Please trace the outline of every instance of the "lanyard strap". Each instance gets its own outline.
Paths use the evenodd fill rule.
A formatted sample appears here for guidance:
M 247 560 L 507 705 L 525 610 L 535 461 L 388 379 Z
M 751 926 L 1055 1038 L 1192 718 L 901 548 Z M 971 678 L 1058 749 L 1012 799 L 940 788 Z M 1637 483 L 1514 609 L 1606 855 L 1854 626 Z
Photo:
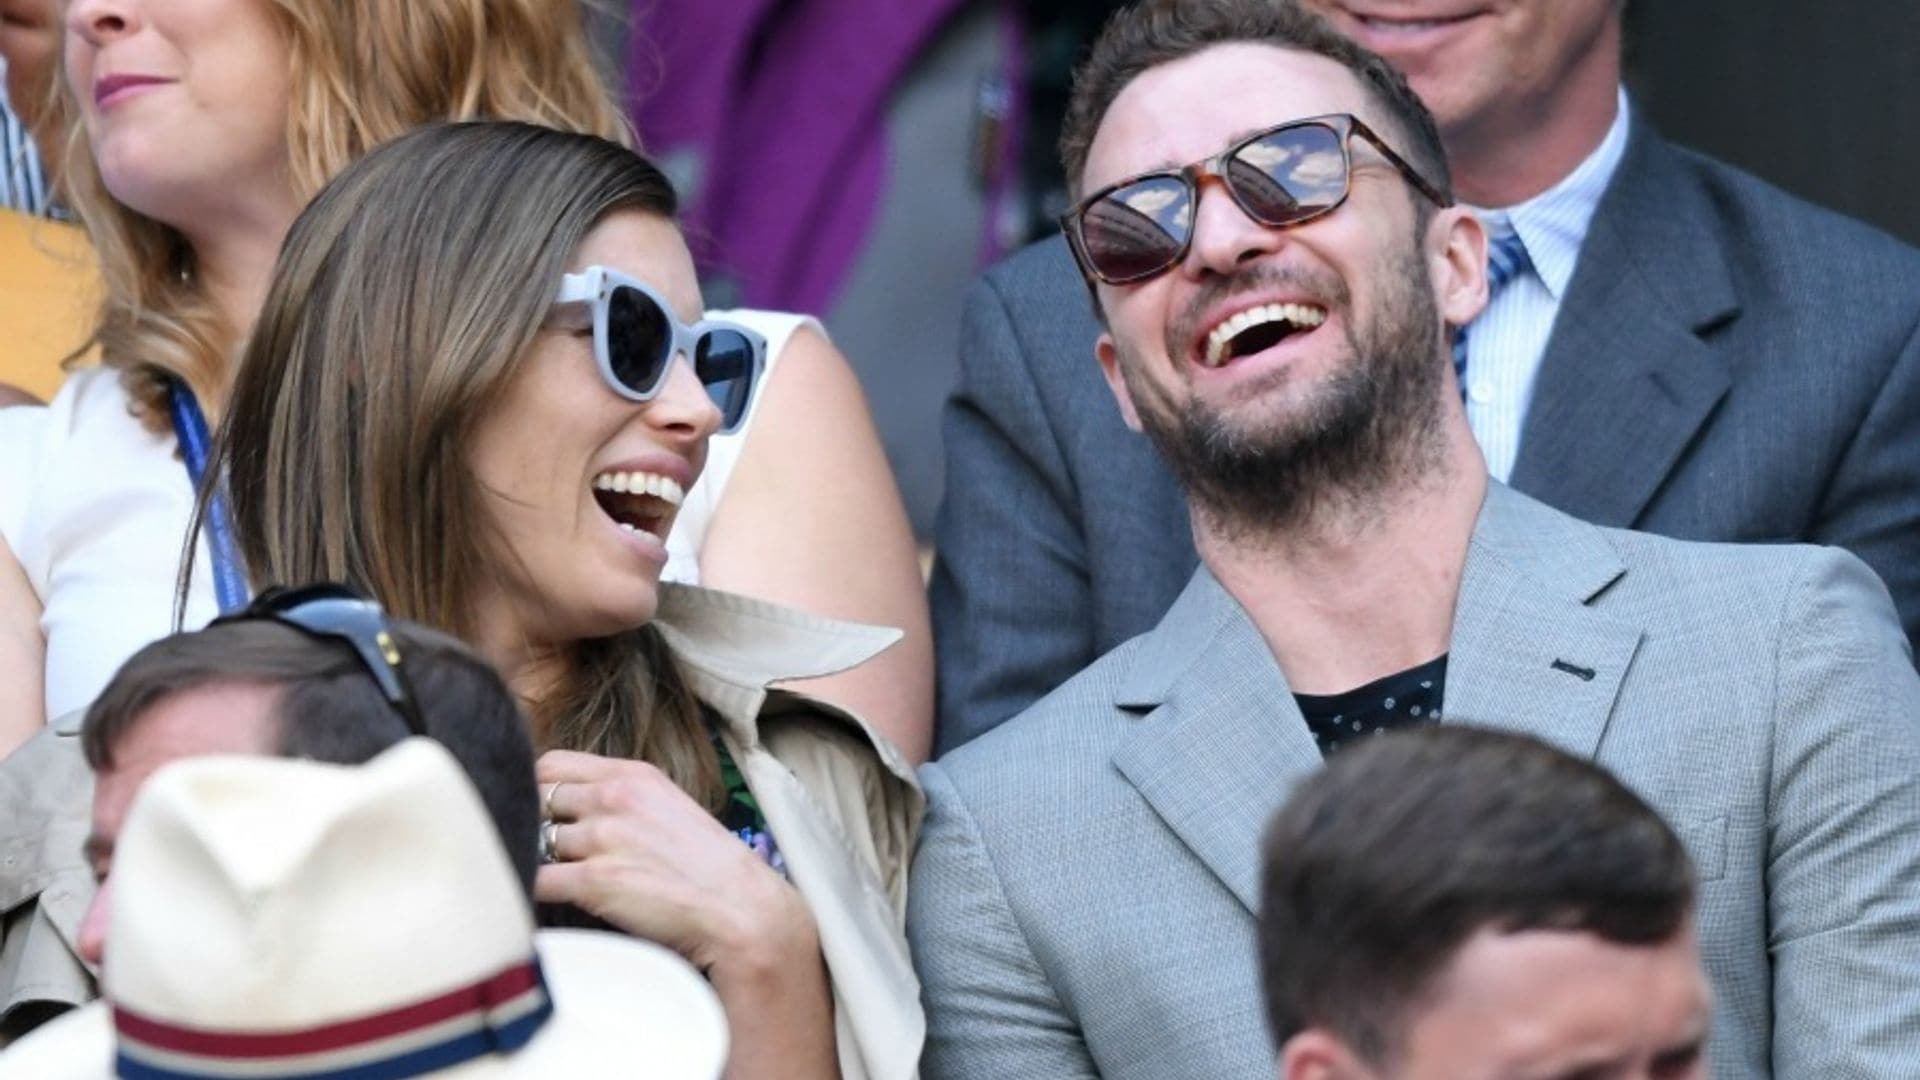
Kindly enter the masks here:
M 234 543 L 224 495 L 216 491 L 209 503 L 203 524 L 208 546 L 219 610 L 223 615 L 239 611 L 249 603 L 250 593 Z M 183 382 L 176 380 L 171 383 L 169 399 L 174 427 L 193 489 L 198 492 L 204 483 L 210 452 L 210 437 L 207 421 L 193 393 Z

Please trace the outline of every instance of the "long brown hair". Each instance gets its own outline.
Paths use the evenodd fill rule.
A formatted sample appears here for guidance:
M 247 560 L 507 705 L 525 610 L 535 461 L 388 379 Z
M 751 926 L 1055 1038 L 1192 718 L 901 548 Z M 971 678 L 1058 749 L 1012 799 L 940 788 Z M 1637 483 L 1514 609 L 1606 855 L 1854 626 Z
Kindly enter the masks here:
M 378 598 L 392 613 L 473 639 L 475 597 L 500 545 L 494 541 L 467 457 L 473 429 L 506 388 L 543 323 L 571 254 L 598 222 L 619 209 L 672 217 L 677 203 L 668 180 L 644 158 L 615 142 L 523 123 L 434 124 L 374 150 L 326 185 L 292 226 L 237 376 L 207 474 L 226 477 L 235 538 L 254 583 L 342 580 Z M 537 731 L 547 745 L 649 761 L 709 806 L 721 798 L 717 759 L 695 700 L 655 628 L 643 627 L 617 636 L 574 643 L 561 684 L 532 706 Z M 196 535 L 212 494 L 202 491 Z
M 369 149 L 428 122 L 485 118 L 519 120 L 632 141 L 616 101 L 594 71 L 578 0 L 259 0 L 271 3 L 287 42 L 293 90 L 287 105 L 288 172 L 297 198 L 304 200 L 342 168 Z M 179 230 L 124 206 L 107 191 L 91 154 L 78 100 L 67 86 L 63 59 L 46 125 L 62 133 L 61 194 L 85 225 L 100 259 L 106 293 L 96 332 L 105 365 L 119 369 L 141 417 L 156 430 L 164 425 L 166 387 L 174 378 L 185 382 L 203 402 L 217 403 L 223 394 L 240 328 L 227 326 L 195 271 L 194 253 Z

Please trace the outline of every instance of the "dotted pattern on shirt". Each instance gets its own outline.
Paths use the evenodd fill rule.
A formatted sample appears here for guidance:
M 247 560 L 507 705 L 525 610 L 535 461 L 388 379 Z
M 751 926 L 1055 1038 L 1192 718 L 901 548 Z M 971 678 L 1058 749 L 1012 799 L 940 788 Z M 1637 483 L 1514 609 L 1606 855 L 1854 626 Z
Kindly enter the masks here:
M 1443 654 L 1435 660 L 1336 695 L 1293 695 L 1324 758 L 1355 742 L 1399 728 L 1440 721 L 1448 656 Z

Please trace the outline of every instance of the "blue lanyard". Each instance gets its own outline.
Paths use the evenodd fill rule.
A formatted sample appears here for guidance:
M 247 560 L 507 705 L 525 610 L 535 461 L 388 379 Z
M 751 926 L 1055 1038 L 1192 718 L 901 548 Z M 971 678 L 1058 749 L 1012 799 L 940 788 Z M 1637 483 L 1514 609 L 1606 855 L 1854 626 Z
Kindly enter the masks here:
M 234 543 L 224 495 L 216 493 L 209 504 L 203 527 L 208 544 L 218 605 L 222 615 L 235 612 L 248 605 L 250 593 Z M 173 424 L 191 482 L 197 494 L 205 478 L 210 452 L 210 439 L 207 421 L 192 391 L 182 382 L 174 380 L 170 389 L 170 402 Z

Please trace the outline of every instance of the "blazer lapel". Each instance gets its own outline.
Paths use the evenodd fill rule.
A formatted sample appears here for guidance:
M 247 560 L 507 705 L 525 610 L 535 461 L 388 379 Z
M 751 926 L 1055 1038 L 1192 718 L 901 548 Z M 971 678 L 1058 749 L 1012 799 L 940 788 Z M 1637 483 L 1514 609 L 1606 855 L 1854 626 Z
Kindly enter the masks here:
M 1719 239 L 1703 223 L 1716 219 L 1697 186 L 1678 165 L 1676 152 L 1637 119 L 1620 167 L 1597 209 L 1539 368 L 1511 480 L 1512 485 L 1584 520 L 1621 527 L 1633 525 L 1730 386 L 1728 368 L 1700 336 L 1738 314 L 1739 305 Z
M 1121 708 L 1144 713 L 1138 733 L 1116 750 L 1114 764 L 1159 816 L 1250 912 L 1257 911 L 1262 834 L 1269 819 L 1284 801 L 1294 782 L 1322 764 L 1320 755 L 1269 648 L 1242 609 L 1203 567 L 1143 646 L 1116 699 Z
M 1444 704 L 1446 721 L 1507 729 L 1531 735 L 1587 759 L 1594 758 L 1626 672 L 1643 636 L 1640 629 L 1598 612 L 1588 605 L 1627 571 L 1599 529 L 1551 510 L 1496 483 L 1491 484 L 1470 548 L 1455 614 Z

